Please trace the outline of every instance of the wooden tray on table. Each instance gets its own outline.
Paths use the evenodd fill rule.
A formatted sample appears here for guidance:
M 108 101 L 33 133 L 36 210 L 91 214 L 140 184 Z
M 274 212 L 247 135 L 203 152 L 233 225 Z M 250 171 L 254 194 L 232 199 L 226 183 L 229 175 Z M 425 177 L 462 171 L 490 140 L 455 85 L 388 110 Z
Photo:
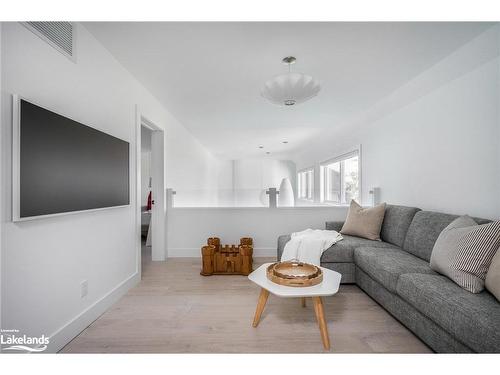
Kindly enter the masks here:
M 271 264 L 267 269 L 266 273 L 269 280 L 280 285 L 295 287 L 305 287 L 317 285 L 323 281 L 323 273 L 321 269 L 314 265 L 293 260 L 291 261 L 279 262 Z

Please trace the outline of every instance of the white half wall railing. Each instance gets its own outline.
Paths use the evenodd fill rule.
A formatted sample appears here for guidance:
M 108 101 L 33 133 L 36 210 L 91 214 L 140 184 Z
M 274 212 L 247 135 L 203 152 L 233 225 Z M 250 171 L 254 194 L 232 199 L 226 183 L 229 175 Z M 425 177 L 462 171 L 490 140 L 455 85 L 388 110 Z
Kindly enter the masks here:
M 254 257 L 265 256 L 276 256 L 277 242 L 278 236 L 310 228 L 317 229 L 325 229 L 325 221 L 345 220 L 348 208 L 344 206 L 320 206 L 316 207 L 285 207 L 281 208 L 251 207 L 167 207 L 167 251 L 168 257 L 200 257 L 200 247 L 205 245 L 208 237 L 220 237 L 223 244 L 238 244 L 241 237 L 252 237 L 254 241 Z

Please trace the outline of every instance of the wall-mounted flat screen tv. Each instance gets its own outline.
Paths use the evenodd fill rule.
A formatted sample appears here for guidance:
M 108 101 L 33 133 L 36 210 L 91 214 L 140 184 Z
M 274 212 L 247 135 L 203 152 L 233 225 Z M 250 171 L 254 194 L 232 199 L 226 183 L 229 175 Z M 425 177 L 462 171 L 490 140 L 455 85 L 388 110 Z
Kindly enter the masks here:
M 51 111 L 18 97 L 14 97 L 14 156 L 13 217 L 15 221 L 82 211 L 129 205 L 129 143 L 120 139 Z

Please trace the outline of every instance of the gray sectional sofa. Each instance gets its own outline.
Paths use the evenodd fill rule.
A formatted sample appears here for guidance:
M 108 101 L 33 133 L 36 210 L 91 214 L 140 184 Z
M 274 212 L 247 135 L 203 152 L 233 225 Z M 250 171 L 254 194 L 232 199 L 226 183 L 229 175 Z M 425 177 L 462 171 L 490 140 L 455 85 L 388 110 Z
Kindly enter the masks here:
M 381 232 L 381 241 L 374 241 L 352 236 L 344 235 L 344 239 L 325 251 L 321 259 L 321 266 L 337 271 L 342 274 L 342 283 L 355 283 L 364 291 L 419 337 L 436 352 L 479 352 L 483 353 L 500 352 L 500 303 L 487 291 L 477 294 L 473 294 L 463 289 L 446 277 L 435 272 L 428 266 L 434 243 L 442 230 L 458 216 L 427 211 L 412 207 L 388 205 L 386 211 Z M 285 245 L 290 239 L 290 235 L 285 235 L 278 238 L 278 259 L 280 259 Z M 340 231 L 344 222 L 326 222 L 326 229 Z M 490 221 L 474 218 L 480 224 Z

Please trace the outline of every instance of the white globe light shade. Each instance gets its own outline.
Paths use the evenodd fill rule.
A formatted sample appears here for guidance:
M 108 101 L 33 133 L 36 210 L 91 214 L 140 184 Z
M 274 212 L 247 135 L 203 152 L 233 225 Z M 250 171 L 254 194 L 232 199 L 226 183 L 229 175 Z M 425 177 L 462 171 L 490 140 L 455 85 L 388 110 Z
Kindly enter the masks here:
M 288 106 L 298 104 L 306 101 L 317 95 L 321 88 L 320 84 L 311 76 L 300 73 L 290 73 L 279 75 L 267 81 L 261 91 L 261 95 L 272 103 L 283 106 L 284 105 Z

